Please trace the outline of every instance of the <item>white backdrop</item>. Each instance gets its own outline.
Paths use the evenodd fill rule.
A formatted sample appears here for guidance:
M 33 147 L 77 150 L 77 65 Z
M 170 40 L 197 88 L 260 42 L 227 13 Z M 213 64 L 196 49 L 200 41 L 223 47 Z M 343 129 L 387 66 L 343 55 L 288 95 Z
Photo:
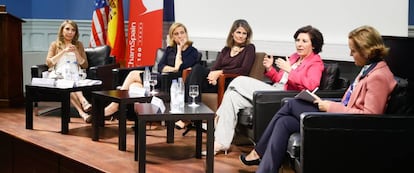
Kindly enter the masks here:
M 323 49 L 322 55 L 324 59 L 330 59 L 352 61 L 347 45 L 347 34 L 353 29 L 361 25 L 371 25 L 378 29 L 382 35 L 404 36 L 408 36 L 408 0 L 305 0 L 258 0 L 254 1 L 248 0 L 175 0 L 175 21 L 181 22 L 187 26 L 189 33 L 190 39 L 194 41 L 194 46 L 200 50 L 207 50 L 218 51 L 224 46 L 226 37 L 233 21 L 242 18 L 247 20 L 250 24 L 253 30 L 253 42 L 255 43 L 257 51 L 262 51 L 272 54 L 283 55 L 287 55 L 295 51 L 293 39 L 293 35 L 296 30 L 301 27 L 309 24 L 317 28 L 323 33 L 326 43 Z

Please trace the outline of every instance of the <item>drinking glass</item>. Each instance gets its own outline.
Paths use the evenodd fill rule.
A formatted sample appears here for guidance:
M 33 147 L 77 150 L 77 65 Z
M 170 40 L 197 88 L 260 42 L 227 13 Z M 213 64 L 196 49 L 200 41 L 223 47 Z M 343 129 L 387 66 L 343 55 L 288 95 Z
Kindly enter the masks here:
M 195 96 L 196 98 L 199 94 L 199 86 L 197 85 L 190 85 L 189 88 L 189 96 L 192 97 L 192 102 L 189 106 L 195 107 L 199 106 L 199 105 L 195 103 Z
M 158 81 L 157 78 L 157 74 L 151 74 L 149 84 L 150 82 L 150 85 L 152 88 L 150 92 L 151 94 L 155 94 L 159 92 L 155 91 L 155 86 L 156 86 Z
M 86 69 L 80 69 L 79 72 L 79 80 L 85 80 L 87 76 L 86 71 Z

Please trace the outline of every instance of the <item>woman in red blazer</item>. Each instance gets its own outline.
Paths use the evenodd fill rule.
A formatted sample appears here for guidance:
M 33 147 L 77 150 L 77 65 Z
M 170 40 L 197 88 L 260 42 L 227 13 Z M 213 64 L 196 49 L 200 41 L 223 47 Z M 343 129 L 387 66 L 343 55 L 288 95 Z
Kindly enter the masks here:
M 348 43 L 350 50 L 350 54 L 354 59 L 356 66 L 363 66 L 361 71 L 349 88 L 342 99 L 342 102 L 336 102 L 318 99 L 313 103 L 297 99 L 291 100 L 278 111 L 271 121 L 254 149 L 247 155 L 241 154 L 240 159 L 244 165 L 259 165 L 257 172 L 259 173 L 278 172 L 284 158 L 289 137 L 292 133 L 299 132 L 300 128 L 300 114 L 304 112 L 312 112 L 323 111 L 335 113 L 352 113 L 375 114 L 382 114 L 385 110 L 388 97 L 396 85 L 394 78 L 392 73 L 383 59 L 388 53 L 388 48 L 386 48 L 378 31 L 372 27 L 368 26 L 362 26 L 350 32 L 348 38 Z

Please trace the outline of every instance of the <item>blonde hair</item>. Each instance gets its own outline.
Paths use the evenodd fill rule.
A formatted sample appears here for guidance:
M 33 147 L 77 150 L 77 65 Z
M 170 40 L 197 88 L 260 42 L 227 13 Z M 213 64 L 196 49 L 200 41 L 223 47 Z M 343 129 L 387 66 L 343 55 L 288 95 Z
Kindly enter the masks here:
M 66 25 L 69 24 L 76 30 L 75 35 L 71 41 L 72 44 L 79 48 L 79 42 L 78 40 L 79 36 L 79 32 L 77 23 L 71 20 L 66 20 L 60 25 L 59 29 L 58 34 L 56 41 L 58 48 L 63 49 L 64 47 L 64 41 L 63 30 Z
M 374 28 L 370 26 L 365 25 L 357 28 L 353 30 L 349 33 L 348 38 L 354 43 L 355 47 L 355 49 L 363 55 L 367 57 L 369 60 L 373 58 L 379 58 L 383 59 L 384 57 L 388 55 L 389 48 L 387 48 L 384 44 L 381 36 L 379 32 Z
M 193 42 L 189 40 L 188 35 L 187 28 L 181 23 L 175 22 L 177 23 L 174 23 L 170 26 L 169 31 L 169 41 L 168 45 L 172 47 L 175 47 L 177 43 L 176 44 L 173 38 L 173 34 L 176 28 L 177 29 L 178 27 L 182 27 L 187 35 L 187 42 L 184 44 L 188 45 L 192 45 Z

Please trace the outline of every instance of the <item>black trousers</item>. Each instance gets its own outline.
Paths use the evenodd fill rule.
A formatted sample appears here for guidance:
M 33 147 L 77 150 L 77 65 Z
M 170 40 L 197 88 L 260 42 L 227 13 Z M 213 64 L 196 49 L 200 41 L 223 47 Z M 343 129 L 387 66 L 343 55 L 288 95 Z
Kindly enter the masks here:
M 218 86 L 209 84 L 207 79 L 209 72 L 210 74 L 210 69 L 199 64 L 197 64 L 192 67 L 192 69 L 185 82 L 185 100 L 186 102 L 191 101 L 192 98 L 189 95 L 189 85 L 199 85 L 199 93 L 200 93 L 198 97 L 196 97 L 196 101 L 199 102 L 201 101 L 202 93 L 217 93 L 217 87 Z
M 298 99 L 290 99 L 287 103 L 283 105 L 270 122 L 267 127 L 256 146 L 255 147 L 256 152 L 260 155 L 261 161 L 256 173 L 262 173 L 277 172 L 282 164 L 286 153 L 287 145 L 290 135 L 296 132 L 300 132 L 300 117 L 301 113 L 306 112 L 319 112 L 318 108 L 315 104 L 305 101 Z

